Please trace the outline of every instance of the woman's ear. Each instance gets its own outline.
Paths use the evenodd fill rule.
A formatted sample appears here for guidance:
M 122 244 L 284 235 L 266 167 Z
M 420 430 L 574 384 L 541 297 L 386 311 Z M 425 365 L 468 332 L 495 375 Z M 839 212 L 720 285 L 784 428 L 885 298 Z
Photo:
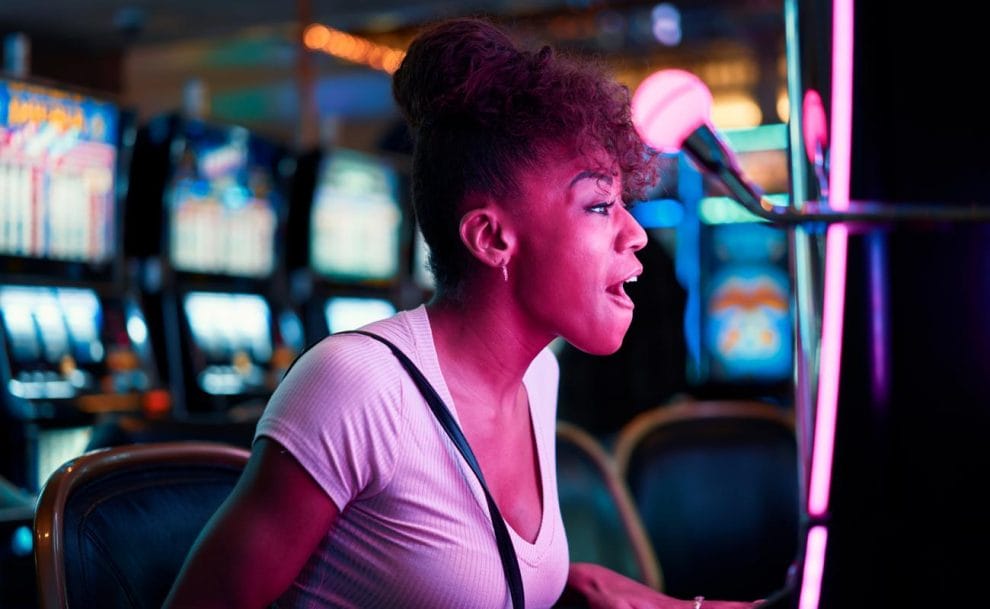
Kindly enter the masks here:
M 504 210 L 492 204 L 474 208 L 464 214 L 460 222 L 459 230 L 461 239 L 472 255 L 484 264 L 495 267 L 508 263 L 514 247 L 515 240 L 508 217 Z

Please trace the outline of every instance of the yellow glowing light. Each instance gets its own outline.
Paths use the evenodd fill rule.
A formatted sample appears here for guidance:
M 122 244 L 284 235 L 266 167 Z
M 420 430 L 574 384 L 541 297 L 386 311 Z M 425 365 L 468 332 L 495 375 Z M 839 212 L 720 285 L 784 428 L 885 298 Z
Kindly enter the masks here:
M 312 50 L 317 50 L 323 47 L 329 39 L 331 34 L 328 28 L 319 24 L 314 24 L 309 26 L 304 30 L 303 37 L 304 46 Z
M 393 73 L 399 66 L 405 55 L 404 51 L 375 43 L 376 42 L 319 24 L 313 24 L 304 29 L 303 42 L 307 48 L 324 52 L 330 55 L 356 63 L 363 64 L 378 70 Z
M 785 88 L 781 88 L 777 95 L 776 106 L 776 110 L 779 118 L 782 122 L 786 123 L 789 119 L 790 106 L 789 97 Z
M 713 100 L 711 118 L 713 124 L 721 129 L 728 129 L 752 127 L 760 125 L 762 120 L 762 112 L 756 100 L 750 95 L 743 93 L 728 93 L 730 94 L 714 95 Z

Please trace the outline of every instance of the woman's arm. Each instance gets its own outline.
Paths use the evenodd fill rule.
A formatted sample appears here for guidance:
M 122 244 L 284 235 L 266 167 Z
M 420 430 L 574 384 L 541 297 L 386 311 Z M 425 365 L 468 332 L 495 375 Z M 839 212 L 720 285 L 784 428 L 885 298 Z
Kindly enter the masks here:
M 698 603 L 694 600 L 677 599 L 663 594 L 641 583 L 602 566 L 589 563 L 571 563 L 564 594 L 560 602 L 567 606 L 579 606 L 591 609 L 694 609 Z M 700 602 L 702 609 L 747 609 L 757 606 L 759 602 L 720 601 L 704 599 Z
M 338 516 L 339 510 L 323 490 L 284 447 L 272 440 L 262 437 L 256 443 L 244 473 L 231 494 L 209 521 L 193 546 L 164 605 L 165 609 L 196 609 L 265 607 L 276 600 L 290 585 Z

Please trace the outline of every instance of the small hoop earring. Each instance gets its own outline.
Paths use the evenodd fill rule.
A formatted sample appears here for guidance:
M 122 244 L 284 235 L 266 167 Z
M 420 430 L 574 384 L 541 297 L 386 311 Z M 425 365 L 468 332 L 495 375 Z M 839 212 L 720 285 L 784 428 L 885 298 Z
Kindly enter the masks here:
M 505 282 L 508 282 L 508 273 L 507 264 L 506 262 L 502 262 L 501 267 L 500 267 L 502 272 L 503 278 Z

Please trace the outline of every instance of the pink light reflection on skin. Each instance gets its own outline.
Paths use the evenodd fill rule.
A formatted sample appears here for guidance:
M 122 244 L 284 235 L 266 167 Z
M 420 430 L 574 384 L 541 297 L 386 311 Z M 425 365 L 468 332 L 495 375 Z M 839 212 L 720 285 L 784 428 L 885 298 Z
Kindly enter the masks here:
M 827 235 L 824 304 L 823 313 L 820 374 L 808 506 L 811 517 L 820 517 L 828 510 L 835 432 L 843 324 L 848 228 L 841 223 L 829 227 Z M 829 203 L 833 209 L 844 210 L 849 208 L 849 180 L 851 168 L 851 144 L 854 0 L 835 0 L 833 4 L 832 77 L 832 110 L 829 191 Z M 817 609 L 820 598 L 827 535 L 823 526 L 812 528 L 809 534 L 799 605 L 800 609 Z

